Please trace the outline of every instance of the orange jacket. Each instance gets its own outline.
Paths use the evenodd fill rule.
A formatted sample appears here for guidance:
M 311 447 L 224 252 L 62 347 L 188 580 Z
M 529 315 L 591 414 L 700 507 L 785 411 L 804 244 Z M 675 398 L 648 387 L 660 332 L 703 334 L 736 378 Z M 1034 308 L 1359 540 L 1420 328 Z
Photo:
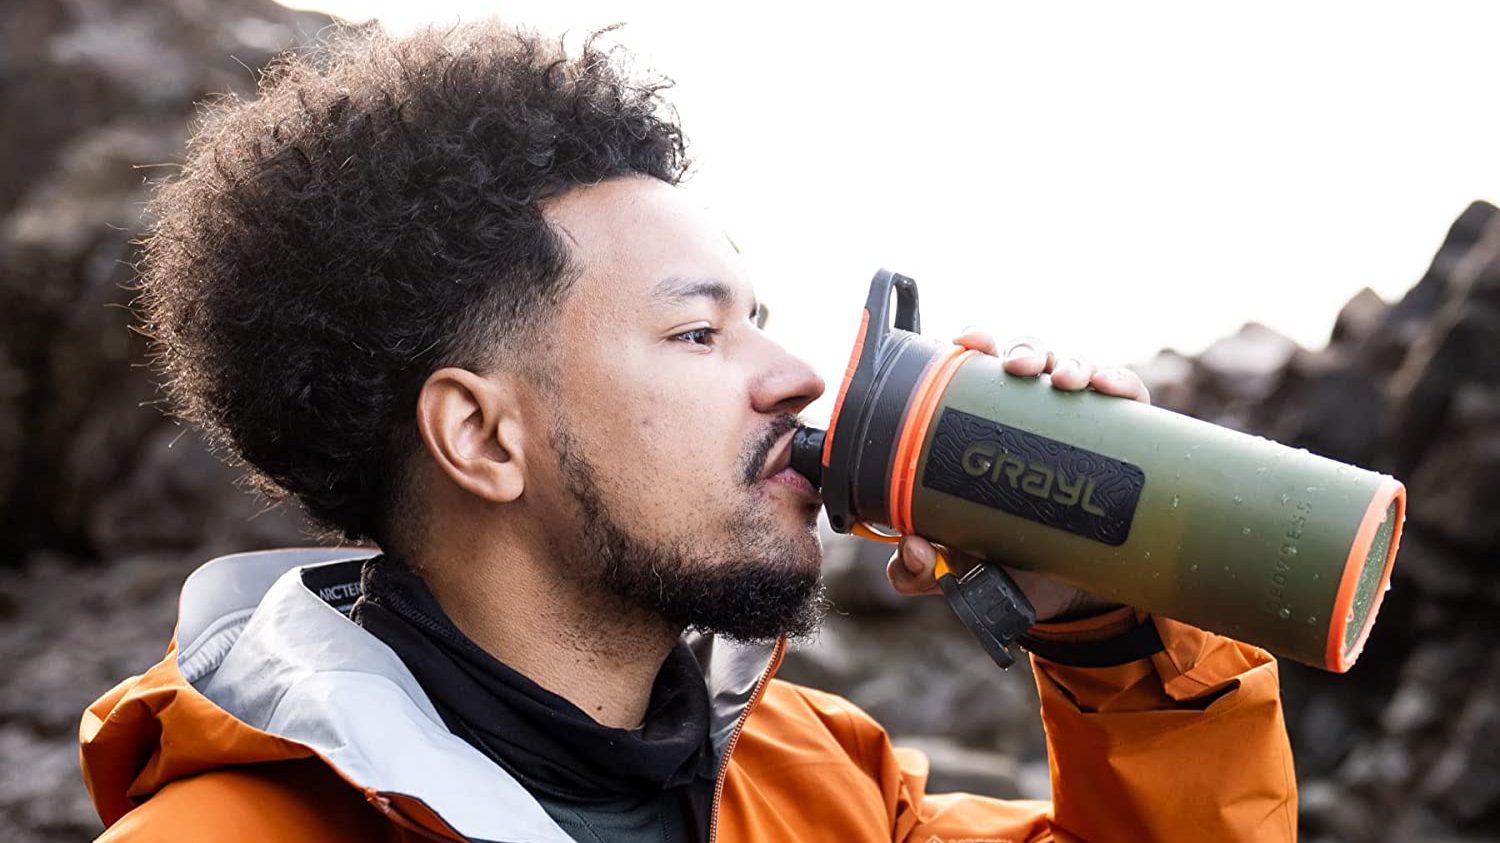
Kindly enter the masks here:
M 348 550 L 302 550 L 240 555 L 213 561 L 193 574 L 184 586 L 176 635 L 163 662 L 109 691 L 88 709 L 81 725 L 82 771 L 110 841 L 459 840 L 572 843 L 511 777 L 447 729 L 395 654 L 334 608 L 356 580 L 359 563 Z M 1295 784 L 1280 708 L 1275 661 L 1264 652 L 1175 622 L 1155 619 L 1166 649 L 1152 658 L 1111 669 L 1070 668 L 1033 658 L 1052 767 L 1054 802 L 1004 801 L 969 794 L 925 794 L 926 760 L 919 753 L 894 748 L 882 728 L 846 700 L 771 678 L 784 647 L 739 647 L 705 638 L 695 644 L 713 700 L 711 735 L 721 760 L 713 823 L 715 840 L 946 841 L 1274 841 L 1295 839 Z M 1080 637 L 1099 633 L 1114 617 L 1050 631 Z

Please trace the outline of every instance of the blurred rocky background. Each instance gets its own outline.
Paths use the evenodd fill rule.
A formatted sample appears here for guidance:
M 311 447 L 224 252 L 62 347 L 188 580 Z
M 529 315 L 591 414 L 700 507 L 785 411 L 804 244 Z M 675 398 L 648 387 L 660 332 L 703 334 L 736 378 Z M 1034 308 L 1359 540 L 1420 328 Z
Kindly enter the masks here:
M 196 562 L 238 548 L 307 541 L 297 515 L 265 507 L 233 485 L 237 473 L 223 466 L 197 439 L 149 406 L 159 398 L 145 369 L 146 342 L 128 329 L 134 239 L 142 233 L 147 180 L 166 177 L 181 154 L 194 102 L 216 92 L 254 92 L 255 74 L 275 53 L 313 37 L 329 19 L 294 13 L 267 0 L 6 0 L 0 18 L 0 665 L 0 841 L 85 840 L 100 828 L 80 781 L 76 744 L 80 708 L 87 700 L 159 658 L 175 619 L 175 592 Z
M 86 840 L 100 829 L 78 776 L 76 742 L 78 715 L 93 697 L 159 658 L 174 622 L 176 589 L 192 567 L 219 553 L 308 541 L 297 514 L 266 507 L 234 485 L 236 474 L 156 410 L 144 339 L 128 331 L 132 251 L 149 179 L 166 176 L 180 152 L 194 101 L 214 92 L 254 90 L 255 73 L 276 51 L 313 37 L 329 21 L 256 0 L 8 0 L 0 24 L 0 665 L 0 840 Z M 1312 352 L 1254 323 L 1193 359 L 1167 351 L 1140 367 L 1159 405 L 1400 476 L 1409 486 L 1411 504 L 1395 582 L 1361 662 L 1345 677 L 1282 663 L 1285 699 L 1301 788 L 1302 838 L 1309 841 L 1500 841 L 1500 532 L 1500 302 L 1500 211 L 1477 203 L 1459 217 L 1428 273 L 1395 305 L 1365 291 L 1343 308 L 1326 349 Z M 884 546 L 830 538 L 827 569 L 836 609 L 817 642 L 793 652 L 782 675 L 848 695 L 935 762 L 934 788 L 965 788 L 1004 797 L 1048 795 L 1047 771 L 1033 688 L 1023 666 L 1004 674 L 994 669 L 940 600 L 897 599 L 883 582 Z

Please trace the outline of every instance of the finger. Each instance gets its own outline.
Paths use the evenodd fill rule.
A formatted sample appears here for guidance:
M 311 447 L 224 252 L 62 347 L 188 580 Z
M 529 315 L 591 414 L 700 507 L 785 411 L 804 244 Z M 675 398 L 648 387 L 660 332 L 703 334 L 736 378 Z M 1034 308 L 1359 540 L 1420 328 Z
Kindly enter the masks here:
M 966 328 L 960 335 L 953 340 L 954 344 L 992 356 L 999 356 L 996 340 L 992 334 L 983 329 L 971 326 Z
M 1058 360 L 1051 373 L 1051 385 L 1055 388 L 1066 391 L 1078 391 L 1088 387 L 1097 369 L 1091 361 L 1078 357 L 1065 357 Z
M 887 565 L 887 576 L 894 590 L 905 596 L 917 596 L 932 593 L 940 590 L 933 579 L 929 577 L 925 579 L 907 570 L 899 552 L 892 556 Z
M 1148 389 L 1138 374 L 1127 369 L 1116 367 L 1097 370 L 1091 378 L 1090 385 L 1097 391 L 1104 394 L 1150 403 L 1150 395 Z
M 894 589 L 899 593 L 907 595 L 918 595 L 934 592 L 937 588 L 934 572 L 936 556 L 931 544 L 920 538 L 909 536 L 904 538 L 887 564 L 887 575 Z
M 1019 337 L 1006 344 L 1003 356 L 1003 366 L 1006 373 L 1017 376 L 1026 377 L 1036 376 L 1053 369 L 1055 358 L 1047 344 L 1034 337 Z

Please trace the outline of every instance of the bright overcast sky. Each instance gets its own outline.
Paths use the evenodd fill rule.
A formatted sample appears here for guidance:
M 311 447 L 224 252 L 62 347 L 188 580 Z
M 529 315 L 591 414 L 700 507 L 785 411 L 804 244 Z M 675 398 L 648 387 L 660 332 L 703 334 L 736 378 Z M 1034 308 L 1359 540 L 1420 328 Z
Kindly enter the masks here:
M 1164 346 L 1192 352 L 1256 319 L 1314 348 L 1323 344 L 1338 308 L 1363 286 L 1394 300 L 1421 276 L 1450 222 L 1475 198 L 1500 202 L 1500 101 L 1495 89 L 1500 3 L 925 3 L 907 4 L 607 2 L 435 0 L 291 0 L 355 21 L 377 16 L 390 29 L 493 15 L 553 31 L 628 22 L 616 39 L 678 83 L 672 93 L 699 167 L 689 185 L 751 257 L 758 294 L 773 307 L 772 331 L 835 380 L 841 374 L 871 273 L 882 265 L 914 276 L 921 287 L 925 333 L 949 337 L 971 322 L 1005 336 L 1032 332 L 1104 362 L 1142 361 Z

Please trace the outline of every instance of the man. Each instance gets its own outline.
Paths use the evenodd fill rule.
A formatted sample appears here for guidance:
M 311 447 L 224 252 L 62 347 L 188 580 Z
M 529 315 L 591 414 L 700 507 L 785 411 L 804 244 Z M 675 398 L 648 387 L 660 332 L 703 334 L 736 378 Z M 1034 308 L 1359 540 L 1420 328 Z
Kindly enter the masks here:
M 180 413 L 202 426 L 269 491 L 289 495 L 345 539 L 374 541 L 380 552 L 337 549 L 249 554 L 207 564 L 186 582 L 175 640 L 164 661 L 106 694 L 84 715 L 83 770 L 111 840 L 358 840 L 629 841 L 752 840 L 1269 840 L 1294 838 L 1295 793 L 1272 659 L 1262 651 L 1032 577 L 1022 582 L 1040 612 L 1034 634 L 1106 655 L 1142 624 L 1153 624 L 1161 645 L 1089 668 L 1034 658 L 1054 774 L 1053 804 L 924 793 L 925 760 L 892 748 L 881 728 L 843 699 L 771 679 L 788 637 L 814 629 L 820 597 L 816 494 L 787 467 L 796 415 L 825 390 L 819 375 L 761 333 L 761 311 L 733 244 L 675 186 L 686 167 L 681 133 L 659 103 L 660 82 L 635 80 L 593 42 L 574 60 L 534 37 L 485 24 L 394 38 L 368 32 L 275 68 L 256 101 L 216 106 L 191 142 L 183 174 L 158 192 L 142 281 L 142 305 Z M 1052 385 L 1147 400 L 1134 374 L 1063 361 L 1031 340 L 1007 349 L 1013 375 L 1052 374 Z M 888 570 L 898 591 L 932 591 L 933 547 L 910 537 Z M 995 354 L 994 340 L 975 331 L 958 342 Z

